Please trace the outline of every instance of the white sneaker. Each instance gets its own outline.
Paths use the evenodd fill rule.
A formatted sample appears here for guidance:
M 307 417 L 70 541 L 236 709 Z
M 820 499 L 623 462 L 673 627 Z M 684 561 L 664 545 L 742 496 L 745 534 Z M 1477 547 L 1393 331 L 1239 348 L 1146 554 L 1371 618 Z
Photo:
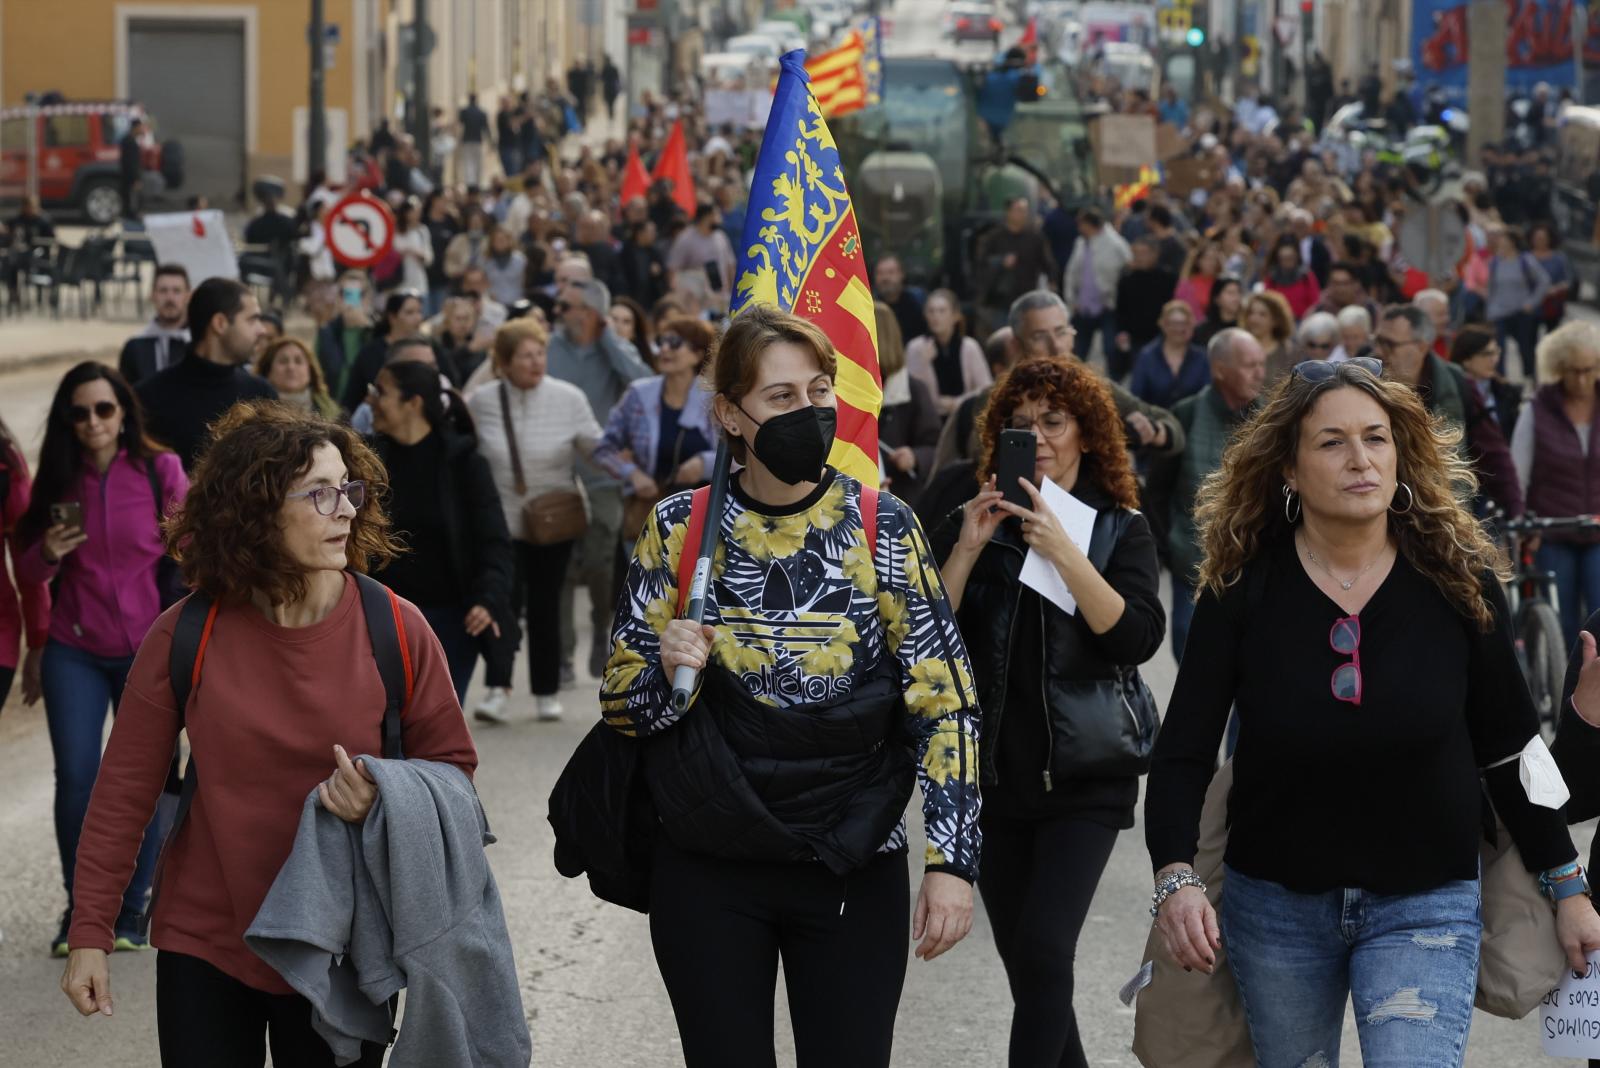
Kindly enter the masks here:
M 481 722 L 499 725 L 507 725 L 510 721 L 505 711 L 510 691 L 505 688 L 490 688 L 480 700 L 474 711 L 474 718 Z
M 558 697 L 554 695 L 548 696 L 536 696 L 537 716 L 539 721 L 551 722 L 560 720 L 564 712 Z

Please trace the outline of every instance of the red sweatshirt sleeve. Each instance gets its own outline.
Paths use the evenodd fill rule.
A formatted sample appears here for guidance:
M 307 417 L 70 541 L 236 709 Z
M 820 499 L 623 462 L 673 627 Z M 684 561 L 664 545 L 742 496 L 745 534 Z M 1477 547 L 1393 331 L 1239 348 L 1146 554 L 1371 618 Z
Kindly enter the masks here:
M 143 835 L 161 796 L 179 732 L 179 720 L 168 674 L 168 662 L 177 608 L 158 617 L 135 657 L 94 787 L 79 842 L 74 881 L 74 909 L 68 944 L 73 948 L 113 949 L 113 928 L 125 890 L 132 877 Z
M 414 682 L 411 700 L 402 717 L 402 742 L 405 758 L 442 762 L 457 765 L 471 778 L 479 762 L 474 743 L 455 692 L 441 645 L 419 610 L 409 602 L 401 599 L 402 618 L 413 667 Z

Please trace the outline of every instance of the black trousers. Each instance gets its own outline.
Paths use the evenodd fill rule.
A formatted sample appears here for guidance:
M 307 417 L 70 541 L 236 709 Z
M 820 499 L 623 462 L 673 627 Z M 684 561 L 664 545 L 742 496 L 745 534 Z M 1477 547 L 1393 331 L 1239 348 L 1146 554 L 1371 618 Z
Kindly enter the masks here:
M 1106 826 L 1071 816 L 1032 820 L 1003 818 L 985 812 L 981 817 L 983 860 L 978 884 L 1014 1001 L 1009 1048 L 1009 1068 L 1088 1068 L 1072 1004 L 1076 945 L 1095 891 L 1119 832 Z
M 326 1042 L 312 1028 L 310 1002 L 297 995 L 273 995 L 252 988 L 198 958 L 161 950 L 157 957 L 157 1000 L 158 1034 L 163 1068 L 263 1068 L 269 1044 L 274 1065 L 286 1068 L 335 1068 L 334 1056 Z M 365 1042 L 355 1068 L 379 1068 L 383 1062 L 385 1046 Z
M 514 538 L 515 576 L 511 593 L 512 619 L 501 621 L 501 639 L 487 641 L 485 683 L 487 687 L 510 688 L 519 638 L 516 617 L 525 615 L 531 690 L 534 695 L 550 696 L 556 694 L 560 687 L 561 619 L 558 605 L 573 547 L 572 541 L 542 547 Z
M 687 853 L 664 842 L 657 850 L 652 877 L 650 923 L 654 952 L 675 1011 L 687 1068 L 769 1068 L 774 1065 L 774 997 L 780 956 L 783 964 L 799 1068 L 886 1068 L 890 1063 L 895 1017 L 905 976 L 909 925 L 909 885 L 905 855 L 883 855 L 846 877 L 836 876 L 820 863 L 767 864 L 725 860 Z

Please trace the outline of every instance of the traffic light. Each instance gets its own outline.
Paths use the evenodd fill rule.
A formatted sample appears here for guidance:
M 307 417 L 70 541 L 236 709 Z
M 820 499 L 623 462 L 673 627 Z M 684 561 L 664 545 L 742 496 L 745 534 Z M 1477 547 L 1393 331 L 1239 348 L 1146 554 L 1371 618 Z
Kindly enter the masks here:
M 1198 48 L 1205 44 L 1206 37 L 1206 33 L 1204 29 L 1198 26 L 1191 26 L 1187 32 L 1185 39 L 1187 44 L 1191 47 Z

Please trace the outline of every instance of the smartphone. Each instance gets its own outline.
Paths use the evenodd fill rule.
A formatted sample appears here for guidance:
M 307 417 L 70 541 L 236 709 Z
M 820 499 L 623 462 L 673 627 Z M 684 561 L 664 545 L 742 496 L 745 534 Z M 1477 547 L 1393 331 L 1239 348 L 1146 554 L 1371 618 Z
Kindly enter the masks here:
M 714 291 L 719 291 L 723 285 L 720 265 L 714 260 L 705 261 L 704 267 L 710 288 Z
M 342 288 L 342 298 L 345 305 L 352 308 L 362 307 L 364 291 L 360 286 L 347 286 Z
M 1035 432 L 1031 430 L 1005 429 L 1000 434 L 995 465 L 997 483 L 996 488 L 1002 492 L 1004 500 L 1024 508 L 1033 508 L 1033 501 L 1018 480 L 1025 478 L 1032 482 L 1035 478 L 1037 441 Z
M 72 528 L 82 529 L 84 524 L 82 506 L 80 502 L 74 501 L 53 503 L 48 510 L 52 524 Z

